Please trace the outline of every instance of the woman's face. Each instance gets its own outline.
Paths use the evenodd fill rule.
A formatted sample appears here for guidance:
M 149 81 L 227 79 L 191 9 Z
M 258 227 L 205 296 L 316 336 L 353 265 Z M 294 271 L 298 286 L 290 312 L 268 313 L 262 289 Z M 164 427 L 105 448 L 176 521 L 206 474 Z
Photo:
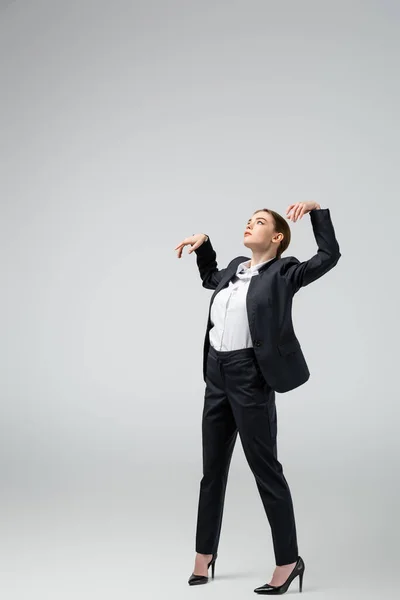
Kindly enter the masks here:
M 259 211 L 250 218 L 246 226 L 244 234 L 244 245 L 250 249 L 262 251 L 269 250 L 274 241 L 278 244 L 283 235 L 275 232 L 275 227 L 273 217 L 265 211 Z

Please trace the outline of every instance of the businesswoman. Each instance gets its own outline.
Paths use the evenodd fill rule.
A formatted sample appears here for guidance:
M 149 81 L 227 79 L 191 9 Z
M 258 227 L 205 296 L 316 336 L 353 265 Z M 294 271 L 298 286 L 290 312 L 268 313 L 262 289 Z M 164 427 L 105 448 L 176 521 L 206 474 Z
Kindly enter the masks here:
M 189 253 L 195 251 L 203 287 L 214 290 L 211 300 L 203 353 L 203 376 L 206 385 L 202 421 L 203 475 L 200 484 L 196 537 L 196 553 L 194 569 L 188 582 L 191 586 L 208 582 L 208 567 L 212 568 L 213 578 L 220 535 L 226 486 L 231 458 L 238 432 L 246 459 L 254 475 L 271 530 L 276 566 L 270 581 L 254 590 L 258 594 L 283 594 L 298 575 L 301 592 L 305 565 L 298 552 L 295 518 L 290 490 L 277 455 L 277 423 L 275 392 L 286 392 L 305 383 L 310 375 L 301 347 L 293 329 L 291 313 L 292 299 L 295 293 L 333 268 L 341 256 L 328 209 L 315 202 L 299 202 L 288 206 L 286 218 L 295 222 L 309 212 L 318 250 L 309 260 L 301 262 L 293 256 L 280 257 L 290 244 L 290 226 L 283 217 L 270 209 L 257 210 L 246 224 L 243 243 L 252 252 L 252 257 L 240 256 L 233 259 L 225 269 L 217 269 L 216 254 L 207 235 L 200 232 L 184 239 L 175 249 L 179 259 L 185 246 L 190 245 Z

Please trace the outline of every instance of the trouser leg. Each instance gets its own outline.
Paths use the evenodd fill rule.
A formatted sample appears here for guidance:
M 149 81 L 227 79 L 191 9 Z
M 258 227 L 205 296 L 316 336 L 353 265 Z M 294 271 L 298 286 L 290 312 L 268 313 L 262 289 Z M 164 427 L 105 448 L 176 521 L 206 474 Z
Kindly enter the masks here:
M 250 348 L 246 351 L 237 351 L 223 360 L 226 392 L 231 405 L 246 459 L 253 473 L 271 529 L 276 565 L 290 564 L 298 559 L 298 551 L 295 518 L 291 494 L 282 466 L 277 457 L 276 434 L 277 435 L 275 393 L 268 385 L 262 375 Z
M 224 381 L 219 362 L 211 351 L 208 356 L 206 383 L 202 421 L 202 437 L 203 475 L 200 484 L 196 533 L 196 552 L 204 554 L 213 554 L 217 552 L 219 542 L 228 474 L 232 455 L 237 436 L 237 429 L 232 410 L 224 390 Z

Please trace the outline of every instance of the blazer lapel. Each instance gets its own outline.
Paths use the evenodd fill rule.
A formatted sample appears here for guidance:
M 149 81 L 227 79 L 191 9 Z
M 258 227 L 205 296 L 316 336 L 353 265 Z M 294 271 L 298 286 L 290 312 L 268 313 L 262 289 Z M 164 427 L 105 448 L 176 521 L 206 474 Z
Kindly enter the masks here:
M 218 292 L 230 281 L 232 277 L 236 274 L 237 268 L 240 263 L 251 259 L 241 256 L 243 257 L 237 257 L 237 259 L 233 261 L 230 267 L 224 275 L 216 288 L 213 293 L 210 300 L 210 308 L 215 297 Z
M 232 266 L 231 268 L 227 270 L 223 277 L 211 296 L 210 305 L 210 307 L 212 303 L 216 294 L 227 284 L 236 272 L 236 266 Z

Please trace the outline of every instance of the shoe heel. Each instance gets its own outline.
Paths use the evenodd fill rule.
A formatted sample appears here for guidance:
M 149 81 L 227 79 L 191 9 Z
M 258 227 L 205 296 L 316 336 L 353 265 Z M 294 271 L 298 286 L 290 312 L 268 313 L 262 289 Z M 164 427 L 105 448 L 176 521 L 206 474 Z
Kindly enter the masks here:
M 299 574 L 299 592 L 302 592 L 302 587 L 304 571 Z
M 211 565 L 211 576 L 213 580 L 214 578 L 215 568 L 215 564 L 218 554 L 219 553 L 214 553 L 212 559 L 208 565 L 209 568 Z

